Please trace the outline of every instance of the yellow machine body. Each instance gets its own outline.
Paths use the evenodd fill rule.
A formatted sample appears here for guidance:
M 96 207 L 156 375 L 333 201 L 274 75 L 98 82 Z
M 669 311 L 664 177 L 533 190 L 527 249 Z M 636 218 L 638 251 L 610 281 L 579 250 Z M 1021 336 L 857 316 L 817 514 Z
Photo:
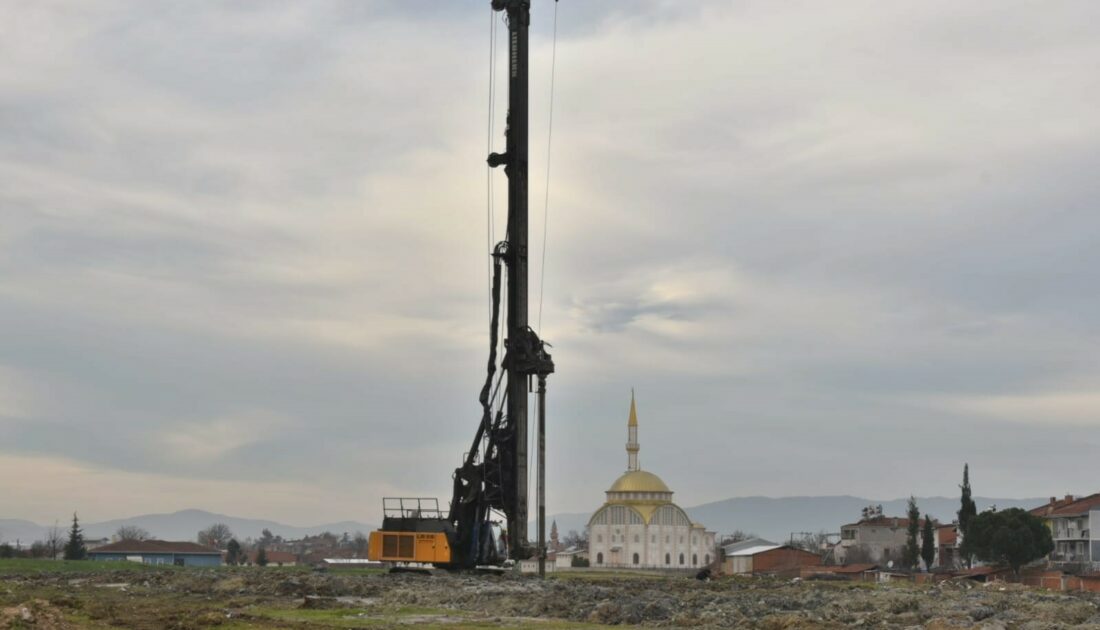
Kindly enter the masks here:
M 390 562 L 401 562 L 443 564 L 450 564 L 452 559 L 451 550 L 446 533 L 389 531 L 380 530 L 371 532 L 369 539 L 368 558 L 373 561 Z

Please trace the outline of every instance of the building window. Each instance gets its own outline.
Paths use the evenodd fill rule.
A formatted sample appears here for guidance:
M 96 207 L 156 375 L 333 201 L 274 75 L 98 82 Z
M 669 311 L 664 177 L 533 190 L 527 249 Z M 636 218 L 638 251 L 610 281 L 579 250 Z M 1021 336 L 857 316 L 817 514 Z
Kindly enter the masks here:
M 692 559 L 692 564 L 693 566 L 697 566 L 698 565 L 697 554 L 693 554 Z
M 634 536 L 634 541 L 635 543 L 639 543 L 640 542 L 638 533 L 637 535 L 636 533 Z
M 682 544 L 683 544 L 684 540 L 684 537 L 681 535 L 679 538 L 679 543 Z
M 633 557 L 633 563 L 634 565 L 638 565 L 640 560 L 639 554 L 634 552 Z
M 671 561 L 670 563 L 671 557 L 670 559 L 670 554 L 666 553 L 665 558 L 665 563 L 666 565 L 670 565 Z
M 679 556 L 679 563 L 680 565 L 684 565 L 685 563 L 685 558 L 683 553 L 682 552 Z
M 705 564 L 708 565 L 710 564 L 710 557 L 708 553 L 705 557 Z
M 601 552 L 597 554 L 597 564 L 602 566 L 603 562 L 603 556 L 602 552 Z

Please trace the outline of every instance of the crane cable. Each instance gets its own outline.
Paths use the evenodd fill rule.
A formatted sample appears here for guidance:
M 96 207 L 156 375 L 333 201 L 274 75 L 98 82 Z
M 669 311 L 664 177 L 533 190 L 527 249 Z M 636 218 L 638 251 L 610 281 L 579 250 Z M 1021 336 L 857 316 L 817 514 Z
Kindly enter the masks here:
M 556 49 L 558 14 L 558 0 L 554 1 L 554 9 L 550 82 L 549 99 L 546 163 L 546 170 L 544 195 L 543 239 L 541 257 L 539 293 L 539 303 L 536 334 L 541 336 L 541 329 L 545 280 L 548 222 L 548 215 L 550 192 L 550 175 L 553 122 L 553 113 L 556 63 Z M 528 431 L 528 453 L 537 453 L 537 431 Z M 536 399 L 529 400 L 528 418 L 537 417 L 537 404 Z M 531 479 L 533 475 L 535 466 L 527 466 L 527 487 L 531 488 Z
M 543 238 L 541 258 L 539 295 L 539 307 L 536 332 L 541 336 L 541 329 L 545 280 L 546 259 L 548 226 L 548 214 L 550 194 L 551 155 L 552 141 L 554 95 L 555 89 L 556 49 L 558 14 L 558 0 L 554 0 L 554 9 L 551 66 L 547 140 L 546 172 L 544 194 L 544 217 Z
M 489 87 L 488 102 L 487 143 L 486 154 L 492 153 L 492 149 L 495 115 L 496 35 L 496 19 L 495 12 L 490 6 L 489 55 Z M 487 164 L 487 186 L 486 251 L 493 252 L 495 232 L 495 214 L 493 188 L 493 168 Z M 487 259 L 487 269 L 488 289 L 491 294 L 493 269 L 492 258 Z M 490 294 L 489 302 L 490 316 L 493 309 L 492 299 Z

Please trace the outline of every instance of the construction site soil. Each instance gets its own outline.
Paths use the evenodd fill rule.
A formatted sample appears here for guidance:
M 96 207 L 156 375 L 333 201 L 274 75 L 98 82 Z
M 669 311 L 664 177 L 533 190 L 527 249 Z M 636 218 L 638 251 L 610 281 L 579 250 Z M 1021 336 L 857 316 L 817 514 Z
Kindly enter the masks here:
M 571 572 L 547 579 L 510 575 L 413 575 L 366 573 L 317 573 L 301 569 L 210 569 L 114 570 L 14 573 L 0 574 L 0 628 L 405 628 L 409 627 L 470 628 L 595 628 L 616 625 L 664 627 L 827 628 L 852 627 L 920 628 L 1100 628 L 1100 596 L 1088 594 L 1063 594 L 1010 585 L 951 582 L 930 586 L 752 578 L 721 578 L 703 582 L 689 578 Z

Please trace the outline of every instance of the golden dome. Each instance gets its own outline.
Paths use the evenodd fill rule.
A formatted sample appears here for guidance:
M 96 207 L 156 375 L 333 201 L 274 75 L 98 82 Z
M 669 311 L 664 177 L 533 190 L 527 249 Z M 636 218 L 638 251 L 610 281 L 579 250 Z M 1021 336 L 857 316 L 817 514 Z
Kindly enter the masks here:
M 618 478 L 614 483 L 608 492 L 637 492 L 660 493 L 671 493 L 671 491 L 663 481 L 657 476 L 651 473 L 639 470 L 627 472 Z

